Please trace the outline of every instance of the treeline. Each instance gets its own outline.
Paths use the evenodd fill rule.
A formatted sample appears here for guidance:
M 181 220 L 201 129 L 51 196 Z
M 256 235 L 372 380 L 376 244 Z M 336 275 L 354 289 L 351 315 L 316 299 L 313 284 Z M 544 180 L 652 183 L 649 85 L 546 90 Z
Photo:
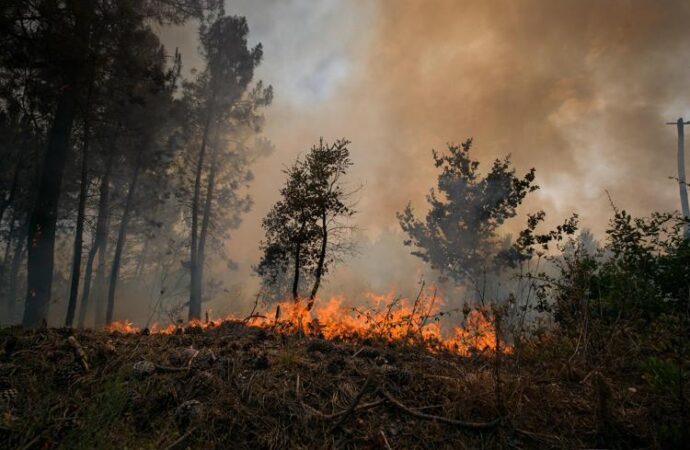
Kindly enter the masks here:
M 174 297 L 179 310 L 187 307 L 189 319 L 200 319 L 205 286 L 214 284 L 203 276 L 210 254 L 231 263 L 222 245 L 252 204 L 244 189 L 252 180 L 251 163 L 272 150 L 271 143 L 259 137 L 264 121 L 261 111 L 272 102 L 272 88 L 254 80 L 254 72 L 264 56 L 260 44 L 252 48 L 247 42 L 249 30 L 246 18 L 226 15 L 221 0 L 53 0 L 11 1 L 0 5 L 0 190 L 0 283 L 3 321 L 36 328 L 46 323 L 50 305 L 59 301 L 65 307 L 64 326 L 101 326 L 115 320 L 118 294 L 124 280 L 159 299 Z M 184 55 L 163 46 L 154 29 L 188 23 L 199 28 L 199 51 L 205 65 L 186 78 L 181 74 Z

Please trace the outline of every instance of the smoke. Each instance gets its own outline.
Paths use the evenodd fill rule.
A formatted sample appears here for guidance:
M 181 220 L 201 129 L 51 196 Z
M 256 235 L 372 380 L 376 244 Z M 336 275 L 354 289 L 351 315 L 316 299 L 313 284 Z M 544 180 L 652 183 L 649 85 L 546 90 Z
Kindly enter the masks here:
M 492 159 L 511 153 L 519 173 L 535 166 L 541 188 L 521 210 L 546 209 L 551 226 L 574 211 L 600 238 L 611 212 L 606 193 L 607 189 L 618 207 L 637 213 L 677 209 L 677 186 L 669 177 L 675 174 L 675 129 L 664 124 L 690 112 L 690 4 L 681 0 L 650 1 L 646 0 L 574 0 L 430 1 L 404 0 L 311 2 L 303 0 L 256 2 L 247 0 L 228 3 L 228 13 L 247 15 L 253 40 L 263 42 L 266 59 L 257 76 L 276 88 L 275 103 L 267 114 L 266 136 L 276 145 L 276 153 L 255 165 L 256 178 L 250 191 L 256 204 L 228 245 L 232 257 L 240 263 L 240 270 L 225 277 L 232 283 L 241 283 L 248 294 L 253 288 L 250 266 L 258 260 L 258 243 L 262 235 L 260 220 L 274 202 L 283 179 L 281 169 L 322 136 L 330 140 L 345 136 L 353 141 L 351 182 L 364 184 L 355 220 L 362 230 L 364 244 L 359 257 L 334 269 L 325 291 L 336 291 L 358 277 L 360 285 L 411 285 L 423 266 L 403 248 L 395 214 L 409 202 L 424 212 L 424 196 L 436 178 L 430 150 L 474 136 L 474 155 L 487 166 Z M 185 33 L 177 35 L 192 50 Z

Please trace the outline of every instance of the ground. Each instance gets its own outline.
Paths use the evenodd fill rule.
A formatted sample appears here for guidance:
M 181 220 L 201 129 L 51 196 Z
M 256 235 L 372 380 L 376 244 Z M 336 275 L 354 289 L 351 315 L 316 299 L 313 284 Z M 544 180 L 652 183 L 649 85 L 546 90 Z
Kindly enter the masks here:
M 393 449 L 482 448 L 546 449 L 551 448 L 634 448 L 654 446 L 643 380 L 622 376 L 616 380 L 602 370 L 585 371 L 569 365 L 567 355 L 550 354 L 548 359 L 534 357 L 538 343 L 499 357 L 478 352 L 470 356 L 433 352 L 419 347 L 369 339 L 346 342 L 277 333 L 269 329 L 244 326 L 241 322 L 227 322 L 204 330 L 192 327 L 171 334 L 119 333 L 49 329 L 27 332 L 14 329 L 0 330 L 4 345 L 0 359 L 0 390 L 1 402 L 0 448 L 138 449 L 231 448 L 275 449 L 296 448 L 389 448 Z

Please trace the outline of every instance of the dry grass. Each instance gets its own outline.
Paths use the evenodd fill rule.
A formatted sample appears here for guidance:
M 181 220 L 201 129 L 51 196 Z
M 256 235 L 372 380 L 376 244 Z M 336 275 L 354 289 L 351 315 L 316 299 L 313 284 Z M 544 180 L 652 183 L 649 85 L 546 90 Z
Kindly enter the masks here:
M 228 322 L 218 327 L 203 331 L 191 329 L 175 335 L 129 335 L 86 332 L 73 334 L 87 357 L 89 367 L 86 371 L 76 349 L 68 342 L 69 330 L 46 330 L 38 332 L 1 331 L 5 346 L 0 362 L 1 389 L 17 389 L 16 397 L 1 405 L 0 448 L 179 448 L 250 448 L 254 449 L 317 448 L 485 448 L 548 449 L 609 447 L 635 448 L 656 446 L 650 413 L 654 400 L 646 383 L 636 377 L 568 365 L 567 351 L 547 353 L 548 341 L 525 346 L 518 361 L 514 354 L 503 357 L 501 379 L 507 417 L 500 417 L 495 403 L 493 358 L 484 354 L 466 357 L 448 354 L 431 354 L 421 349 L 392 343 L 341 343 L 281 334 Z M 153 373 L 136 373 L 133 365 L 142 359 L 156 364 Z M 602 418 L 601 401 L 610 415 Z M 610 394 L 602 401 L 602 385 Z M 198 353 L 183 350 L 192 346 Z

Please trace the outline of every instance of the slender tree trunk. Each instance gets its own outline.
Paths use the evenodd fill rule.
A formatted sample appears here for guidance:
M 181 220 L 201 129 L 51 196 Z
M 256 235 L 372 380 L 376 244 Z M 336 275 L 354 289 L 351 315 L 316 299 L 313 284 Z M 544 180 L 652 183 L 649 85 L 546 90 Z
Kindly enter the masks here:
M 300 270 L 301 244 L 297 243 L 295 251 L 295 264 L 292 289 L 292 294 L 294 302 L 297 303 L 299 299 L 299 294 L 298 290 L 299 286 Z
M 37 195 L 28 222 L 27 253 L 27 290 L 24 308 L 23 328 L 37 328 L 45 324 L 51 297 L 54 261 L 54 251 L 58 206 L 64 169 L 69 153 L 69 143 L 77 108 L 77 100 L 84 69 L 84 59 L 66 67 L 65 84 L 61 89 L 47 142 L 47 148 L 43 159 Z M 86 55 L 89 45 L 91 17 L 94 6 L 92 2 L 69 1 L 66 6 L 75 13 L 74 35 L 80 43 L 86 43 L 78 56 Z
M 139 281 L 142 277 L 145 266 L 147 265 L 149 248 L 151 239 L 147 236 L 145 236 L 144 245 L 138 260 L 136 269 L 135 274 L 136 279 Z
M 99 200 L 95 236 L 93 243 L 88 255 L 85 270 L 83 291 L 79 310 L 78 325 L 79 329 L 84 327 L 89 302 L 93 269 L 93 265 L 97 252 L 99 255 L 99 265 L 97 273 L 97 283 L 99 272 L 101 285 L 103 284 L 105 267 L 105 255 L 107 244 L 107 230 L 108 224 L 110 176 L 111 172 L 115 146 L 118 138 L 113 139 L 113 146 L 107 160 L 104 174 L 101 181 L 99 192 Z M 96 299 L 102 303 L 102 295 Z
M 198 268 L 199 264 L 198 259 L 198 221 L 201 192 L 201 182 L 204 162 L 208 139 L 213 113 L 213 104 L 215 101 L 215 93 L 212 98 L 209 112 L 204 127 L 200 151 L 196 169 L 195 178 L 194 193 L 192 205 L 191 248 L 190 263 L 190 283 L 189 320 L 199 320 L 201 317 L 201 300 L 197 295 L 200 291 L 200 282 L 198 278 L 199 273 Z
M 23 239 L 17 239 L 12 260 L 10 273 L 9 276 L 8 303 L 8 317 L 11 323 L 13 322 L 15 314 L 15 307 L 17 303 L 17 289 L 18 275 L 26 248 L 25 245 L 27 240 Z
M 87 111 L 84 123 L 84 133 L 82 153 L 82 161 L 80 187 L 80 193 L 78 207 L 78 212 L 73 250 L 73 257 L 68 307 L 65 323 L 65 327 L 70 328 L 72 327 L 76 310 L 80 279 L 83 241 L 83 233 L 85 217 L 86 198 L 88 193 L 88 158 L 90 139 L 90 122 Z
M 126 239 L 127 230 L 130 217 L 134 194 L 136 190 L 140 166 L 138 163 L 134 168 L 134 172 L 131 180 L 123 214 L 121 219 L 117 241 L 111 269 L 108 292 L 108 298 L 105 322 L 107 326 L 112 323 L 113 319 L 115 296 L 122 255 Z
M 81 329 L 84 327 L 88 305 L 88 300 L 90 293 L 91 280 L 93 272 L 93 265 L 98 248 L 96 244 L 95 236 L 92 240 L 92 245 L 89 251 L 85 265 L 84 280 L 81 299 L 79 306 L 79 312 L 78 316 L 77 327 Z
M 117 144 L 117 132 L 106 161 L 105 169 L 99 190 L 98 207 L 98 217 L 96 220 L 96 236 L 90 250 L 86 263 L 86 269 L 84 273 L 84 288 L 81 295 L 81 302 L 79 306 L 79 320 L 77 323 L 79 328 L 84 328 L 91 292 L 91 278 L 93 271 L 93 264 L 98 252 L 98 267 L 96 270 L 96 279 L 94 283 L 96 292 L 96 327 L 98 328 L 103 325 L 103 287 L 105 284 L 105 268 L 106 252 L 108 244 L 108 226 L 110 194 L 110 175 L 113 165 L 113 159 L 115 156 L 115 148 Z
M 23 238 L 16 239 L 15 235 L 16 227 L 16 211 L 13 210 L 9 225 L 9 229 L 7 234 L 7 238 L 5 244 L 5 249 L 2 263 L 0 266 L 0 286 L 4 287 L 8 287 L 10 283 L 10 279 L 6 277 L 6 274 L 10 265 L 10 255 L 12 252 L 14 241 L 23 241 Z M 9 296 L 7 296 L 7 306 L 2 312 L 9 312 L 11 302 Z M 15 243 L 14 247 L 18 246 Z
M 196 262 L 197 263 L 196 274 L 195 296 L 199 301 L 199 305 L 198 309 L 200 314 L 201 310 L 201 306 L 203 282 L 203 277 L 205 257 L 205 247 L 207 240 L 210 223 L 214 193 L 217 169 L 218 139 L 216 139 L 212 154 L 210 171 L 207 184 L 206 196 L 198 246 Z
M 5 248 L 3 260 L 0 266 L 0 285 L 4 284 L 5 278 L 4 276 L 9 262 L 9 258 L 12 247 L 13 240 L 15 239 L 16 225 L 16 211 L 13 210 L 9 225 L 9 230 L 7 234 L 7 238 L 5 242 Z
M 8 195 L 3 200 L 0 204 L 0 223 L 1 225 L 5 213 L 7 209 L 12 203 L 16 194 L 17 189 L 18 185 L 19 176 L 21 169 L 21 164 L 22 163 L 18 162 L 15 167 L 14 171 L 11 186 Z
M 320 251 L 315 274 L 315 279 L 308 303 L 307 310 L 311 310 L 312 306 L 313 306 L 315 297 L 318 291 L 323 273 L 327 248 L 328 239 L 327 218 L 325 211 L 322 214 L 322 239 Z
M 64 88 L 59 100 L 48 140 L 48 147 L 46 151 L 36 200 L 30 215 L 27 245 L 28 249 L 27 268 L 27 292 L 22 325 L 26 328 L 38 328 L 45 322 L 51 297 L 54 259 L 54 250 L 58 203 L 64 169 L 68 154 L 70 137 L 76 110 L 76 82 L 72 82 Z
M 108 237 L 109 217 L 107 218 L 105 241 L 99 246 L 98 253 L 98 258 L 96 271 L 96 275 L 94 281 L 94 302 L 95 306 L 94 311 L 94 325 L 96 329 L 101 329 L 105 324 L 105 311 L 107 300 L 106 266 L 107 265 L 108 249 Z

